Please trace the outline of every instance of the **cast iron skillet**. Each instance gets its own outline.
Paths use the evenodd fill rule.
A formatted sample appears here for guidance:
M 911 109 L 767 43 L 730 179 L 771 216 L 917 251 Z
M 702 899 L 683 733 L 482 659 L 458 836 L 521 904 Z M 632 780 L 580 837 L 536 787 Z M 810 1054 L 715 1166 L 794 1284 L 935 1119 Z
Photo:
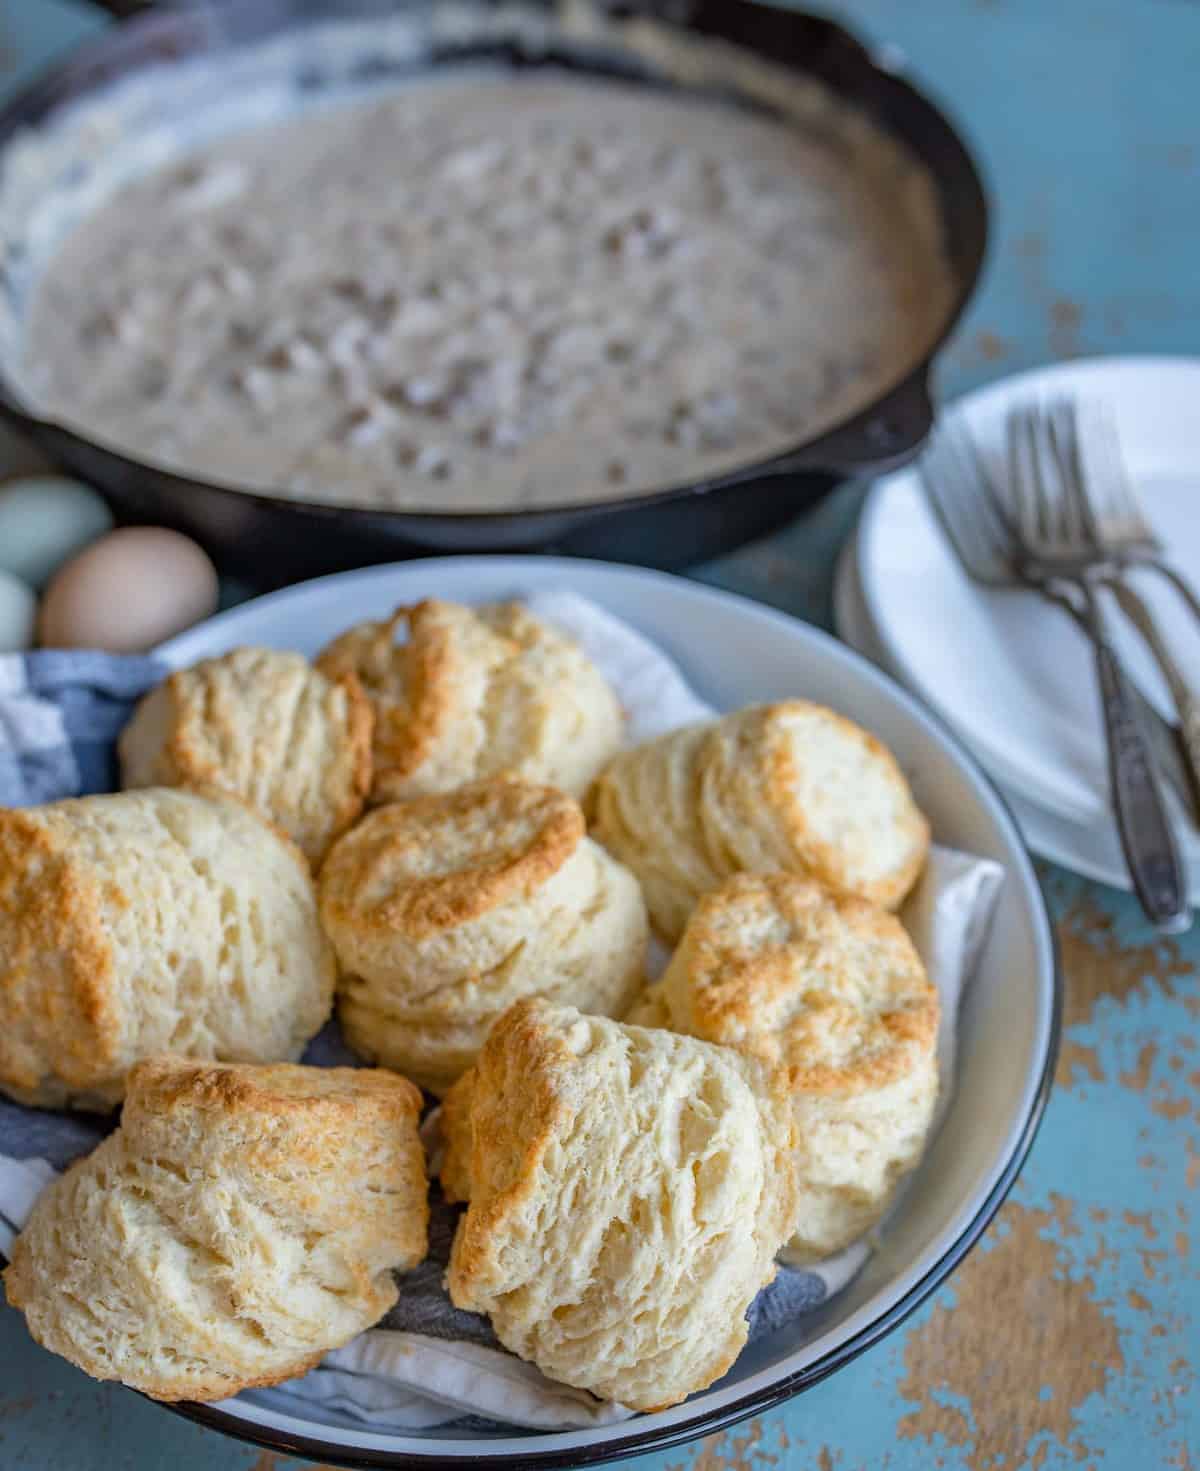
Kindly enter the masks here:
M 715 556 L 781 525 L 851 474 L 882 472 L 907 460 L 923 441 L 932 419 L 928 382 L 932 361 L 974 290 L 986 251 L 987 205 L 979 174 L 963 143 L 942 114 L 905 80 L 881 66 L 851 34 L 827 19 L 736 0 L 688 0 L 672 5 L 641 0 L 604 8 L 607 16 L 651 15 L 658 23 L 735 43 L 825 83 L 852 100 L 926 162 L 936 184 L 956 292 L 940 337 L 904 379 L 845 422 L 783 453 L 710 478 L 599 503 L 498 512 L 453 513 L 369 510 L 299 502 L 207 482 L 132 458 L 24 410 L 0 363 L 0 413 L 62 465 L 104 491 L 120 519 L 174 525 L 207 546 L 224 569 L 259 582 L 282 583 L 348 567 L 430 553 L 542 550 L 672 568 Z M 151 64 L 198 55 L 214 45 L 202 11 L 147 9 L 91 42 L 0 110 L 0 152 L 20 130 L 36 126 L 57 108 Z M 522 53 L 517 43 L 488 46 L 486 57 L 520 66 L 548 63 L 596 72 L 598 63 L 566 50 Z M 238 0 L 238 34 L 270 32 L 280 8 L 275 0 Z M 433 66 L 480 57 L 481 49 L 457 47 L 430 55 Z M 549 11 L 555 0 L 534 0 Z

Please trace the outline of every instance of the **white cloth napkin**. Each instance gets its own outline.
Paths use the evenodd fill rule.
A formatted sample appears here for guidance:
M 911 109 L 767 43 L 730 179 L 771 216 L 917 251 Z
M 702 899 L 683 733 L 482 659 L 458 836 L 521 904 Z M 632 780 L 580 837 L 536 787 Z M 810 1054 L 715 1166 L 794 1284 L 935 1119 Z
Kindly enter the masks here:
M 337 1410 L 375 1428 L 425 1429 L 469 1416 L 542 1430 L 562 1430 L 620 1421 L 632 1412 L 546 1379 L 537 1369 L 500 1350 L 459 1340 L 383 1328 L 371 1330 L 326 1357 L 321 1366 L 280 1389 Z M 935 847 L 926 871 L 902 916 L 941 996 L 939 1119 L 953 1097 L 956 1018 L 962 990 L 971 977 L 1004 873 L 995 862 Z M 611 614 L 567 591 L 529 596 L 530 610 L 574 636 L 616 689 L 628 716 L 628 740 L 633 745 L 683 725 L 711 718 L 715 712 L 696 697 L 675 665 L 655 646 Z M 11 1245 L 12 1231 L 23 1223 L 38 1191 L 55 1173 L 45 1161 L 0 1158 L 0 1249 Z M 805 1280 L 819 1279 L 820 1289 L 809 1304 L 826 1300 L 856 1274 L 873 1249 L 868 1238 L 805 1273 Z

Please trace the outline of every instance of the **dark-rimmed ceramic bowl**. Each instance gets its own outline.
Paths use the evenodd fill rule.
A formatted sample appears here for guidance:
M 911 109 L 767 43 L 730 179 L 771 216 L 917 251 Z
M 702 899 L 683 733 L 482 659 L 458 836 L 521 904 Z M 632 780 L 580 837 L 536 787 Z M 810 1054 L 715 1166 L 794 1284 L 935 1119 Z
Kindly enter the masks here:
M 894 1328 L 939 1285 L 975 1243 L 1010 1187 L 1032 1141 L 1050 1086 L 1057 1046 L 1061 990 L 1051 926 L 1037 876 L 1012 818 L 992 783 L 941 722 L 872 665 L 820 631 L 742 598 L 657 572 L 600 563 L 536 557 L 430 559 L 329 577 L 254 600 L 182 635 L 159 651 L 178 666 L 250 642 L 314 652 L 346 625 L 430 594 L 470 602 L 565 586 L 620 615 L 671 654 L 700 695 L 721 709 L 797 694 L 837 707 L 878 735 L 895 751 L 932 823 L 936 841 L 1001 861 L 1007 876 L 977 972 L 966 991 L 959 1021 L 957 1087 L 948 1115 L 863 1273 L 821 1310 L 754 1342 L 720 1383 L 673 1409 L 619 1424 L 566 1433 L 504 1432 L 490 1435 L 456 1429 L 386 1433 L 282 1390 L 252 1391 L 219 1405 L 172 1407 L 191 1419 L 276 1450 L 339 1465 L 420 1468 L 579 1466 L 669 1448 L 771 1408 L 839 1369 Z

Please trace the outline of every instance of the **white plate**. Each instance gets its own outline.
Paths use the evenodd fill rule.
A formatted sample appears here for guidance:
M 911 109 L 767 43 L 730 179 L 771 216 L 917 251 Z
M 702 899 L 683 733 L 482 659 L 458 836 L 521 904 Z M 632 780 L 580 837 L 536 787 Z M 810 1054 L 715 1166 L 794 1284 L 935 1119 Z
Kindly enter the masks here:
M 824 633 L 747 600 L 667 575 L 601 563 L 543 558 L 451 558 L 410 563 L 321 579 L 238 607 L 171 641 L 161 652 L 176 666 L 249 642 L 313 652 L 349 624 L 429 594 L 469 602 L 512 596 L 533 588 L 566 585 L 629 621 L 676 658 L 700 695 L 722 709 L 786 695 L 806 695 L 835 706 L 873 730 L 896 751 L 940 840 L 1000 860 L 1008 873 L 977 977 L 966 998 L 960 1022 L 960 1078 L 955 1106 L 932 1145 L 918 1180 L 862 1275 L 817 1318 L 801 1321 L 751 1345 L 720 1384 L 680 1406 L 619 1425 L 561 1434 L 382 1433 L 282 1392 L 250 1391 L 218 1406 L 183 1406 L 180 1413 L 280 1450 L 324 1460 L 401 1466 L 484 1462 L 525 1468 L 622 1457 L 687 1441 L 769 1407 L 821 1378 L 891 1329 L 936 1286 L 978 1236 L 1006 1192 L 1028 1147 L 1048 1091 L 1057 1039 L 1059 989 L 1050 924 L 1031 862 L 1009 813 L 980 768 L 937 720 L 874 667 Z
M 1043 857 L 1085 877 L 1128 891 L 1132 888 L 1113 822 L 1101 820 L 1097 823 L 1077 823 L 1041 808 L 1001 784 L 1001 788 L 1030 848 Z M 840 559 L 835 580 L 834 605 L 836 632 L 846 643 L 885 670 L 892 673 L 883 645 L 873 625 L 863 596 L 858 557 L 858 540 L 856 535 L 847 542 Z M 1186 864 L 1189 893 L 1192 903 L 1200 906 L 1200 861 L 1190 853 Z
M 1069 618 L 1030 593 L 983 589 L 966 578 L 921 492 L 914 470 L 883 479 L 871 492 L 864 512 L 859 553 L 863 595 L 892 670 L 946 718 L 1005 786 L 1047 810 L 1091 827 L 1106 822 L 1108 808 L 1105 747 L 1091 649 Z M 1004 415 L 1017 399 L 1048 394 L 1089 394 L 1108 400 L 1115 412 L 1126 457 L 1152 520 L 1179 567 L 1200 582 L 1200 360 L 1162 358 L 1119 358 L 1067 364 L 1014 377 L 961 399 L 951 412 L 965 414 L 973 435 L 984 452 L 1002 451 Z M 1139 574 L 1139 585 L 1150 599 L 1181 664 L 1200 687 L 1200 631 L 1177 596 L 1153 574 Z M 1171 710 L 1168 692 L 1143 644 L 1122 618 L 1114 618 L 1118 647 L 1131 673 L 1164 713 Z M 1191 856 L 1200 859 L 1200 834 L 1185 837 Z

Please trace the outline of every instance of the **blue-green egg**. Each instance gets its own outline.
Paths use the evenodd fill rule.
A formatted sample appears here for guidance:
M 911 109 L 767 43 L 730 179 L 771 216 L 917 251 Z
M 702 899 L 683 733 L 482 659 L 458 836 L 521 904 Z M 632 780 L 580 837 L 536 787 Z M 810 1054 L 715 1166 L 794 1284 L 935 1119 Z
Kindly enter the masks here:
M 33 642 L 36 614 L 36 597 L 32 590 L 17 578 L 0 570 L 0 654 L 22 651 L 30 647 Z
M 55 571 L 78 552 L 112 528 L 114 518 L 98 493 L 78 481 L 56 476 L 37 476 L 17 479 L 0 486 L 0 571 L 13 575 L 32 588 L 42 588 Z

